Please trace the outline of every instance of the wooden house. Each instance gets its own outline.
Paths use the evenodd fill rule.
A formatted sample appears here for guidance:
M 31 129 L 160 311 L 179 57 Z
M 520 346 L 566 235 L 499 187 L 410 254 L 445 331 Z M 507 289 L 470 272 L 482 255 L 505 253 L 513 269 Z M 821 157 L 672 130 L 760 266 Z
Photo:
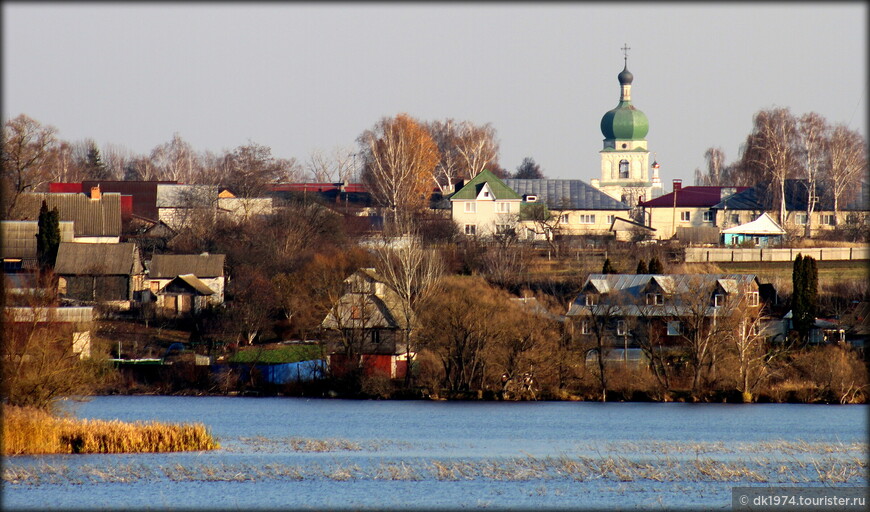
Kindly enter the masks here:
M 144 289 L 144 268 L 141 263 L 137 246 L 132 243 L 111 243 L 87 244 L 62 242 L 59 247 L 58 254 L 54 271 L 58 278 L 58 292 L 61 298 L 90 303 L 99 303 L 128 309 L 140 291 Z

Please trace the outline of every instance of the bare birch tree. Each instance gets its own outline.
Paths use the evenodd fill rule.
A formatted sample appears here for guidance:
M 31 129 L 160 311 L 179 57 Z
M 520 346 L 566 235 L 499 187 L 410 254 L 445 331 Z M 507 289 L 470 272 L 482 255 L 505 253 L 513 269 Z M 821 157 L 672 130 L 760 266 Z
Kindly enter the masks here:
M 457 128 L 458 133 L 456 150 L 461 159 L 464 171 L 468 178 L 473 178 L 498 159 L 499 146 L 495 130 L 490 123 L 478 126 L 468 121 L 463 121 Z
M 399 215 L 405 216 L 424 207 L 430 198 L 432 173 L 440 158 L 438 148 L 427 131 L 415 120 L 408 115 L 403 113 L 393 118 L 383 118 L 370 130 L 365 131 L 358 139 L 362 151 L 364 164 L 362 177 L 372 196 L 380 205 L 389 209 L 394 221 L 398 219 Z
M 722 186 L 731 184 L 726 182 L 727 180 L 726 174 L 725 154 L 721 147 L 712 147 L 707 149 L 704 155 L 707 166 L 706 173 L 702 173 L 700 170 L 696 169 L 695 174 L 695 184 L 701 186 Z
M 818 202 L 817 185 L 829 164 L 828 136 L 829 128 L 825 119 L 819 114 L 812 112 L 799 117 L 797 124 L 797 137 L 799 144 L 797 151 L 800 158 L 800 171 L 803 183 L 807 191 L 807 206 L 806 210 L 807 218 L 804 234 L 808 239 L 811 235 L 812 221 L 812 215 Z
M 838 213 L 844 198 L 850 197 L 860 186 L 859 182 L 860 178 L 867 175 L 867 146 L 863 136 L 859 132 L 849 129 L 845 124 L 837 124 L 831 131 L 829 144 L 830 158 L 830 164 L 822 177 L 832 198 L 835 215 L 835 222 L 839 223 Z
M 744 172 L 754 170 L 770 179 L 776 190 L 773 200 L 774 205 L 778 203 L 779 216 L 777 221 L 783 226 L 786 218 L 785 185 L 786 180 L 793 175 L 795 166 L 795 141 L 797 130 L 797 124 L 795 119 L 788 108 L 778 108 L 769 110 L 762 110 L 755 115 L 753 121 L 753 130 L 748 137 L 743 149 L 743 162 Z
M 187 142 L 176 132 L 170 141 L 155 147 L 152 151 L 150 156 L 153 164 L 158 170 L 160 179 L 193 184 L 196 173 L 196 155 L 191 145 Z
M 331 151 L 327 152 L 318 148 L 313 151 L 305 165 L 306 170 L 309 176 L 316 182 L 328 183 L 337 182 L 350 182 L 356 170 L 355 165 L 356 156 L 353 149 L 336 145 Z

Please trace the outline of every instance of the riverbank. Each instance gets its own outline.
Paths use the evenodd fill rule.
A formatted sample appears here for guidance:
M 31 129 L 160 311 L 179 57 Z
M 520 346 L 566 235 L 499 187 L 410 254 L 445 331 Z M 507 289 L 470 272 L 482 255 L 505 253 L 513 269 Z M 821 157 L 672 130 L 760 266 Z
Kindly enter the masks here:
M 220 447 L 204 425 L 196 423 L 190 424 L 172 424 L 152 422 L 144 423 L 126 423 L 119 421 L 82 420 L 54 416 L 42 410 L 10 406 L 4 406 L 3 413 L 2 440 L 4 456 L 50 454 L 143 453 L 212 450 Z

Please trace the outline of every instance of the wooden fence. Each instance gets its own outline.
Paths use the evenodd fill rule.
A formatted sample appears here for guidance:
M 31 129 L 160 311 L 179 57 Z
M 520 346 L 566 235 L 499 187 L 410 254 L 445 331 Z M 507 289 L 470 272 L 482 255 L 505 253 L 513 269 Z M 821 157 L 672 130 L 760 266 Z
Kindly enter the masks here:
M 814 248 L 766 248 L 744 249 L 690 247 L 685 249 L 685 259 L 686 263 L 707 262 L 760 262 L 793 261 L 798 254 L 812 257 L 818 261 L 851 260 L 870 260 L 870 247 L 836 247 Z

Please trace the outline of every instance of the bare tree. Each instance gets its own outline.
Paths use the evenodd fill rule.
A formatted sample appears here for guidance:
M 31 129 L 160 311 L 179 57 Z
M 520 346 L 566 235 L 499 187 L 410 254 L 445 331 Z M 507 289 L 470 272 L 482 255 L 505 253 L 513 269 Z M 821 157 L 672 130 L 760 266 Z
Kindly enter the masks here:
M 707 149 L 704 155 L 707 166 L 705 175 L 700 170 L 696 169 L 695 174 L 695 184 L 701 186 L 724 186 L 732 183 L 726 183 L 727 178 L 726 173 L 725 158 L 725 154 L 721 147 L 712 147 Z
M 157 168 L 160 179 L 189 183 L 193 183 L 196 173 L 196 163 L 197 157 L 191 145 L 187 142 L 176 132 L 169 141 L 154 148 L 150 155 L 153 165 Z
M 597 364 L 597 374 L 600 390 L 601 401 L 606 403 L 608 386 L 607 375 L 607 354 L 616 346 L 617 336 L 627 336 L 628 326 L 624 317 L 624 309 L 621 303 L 620 297 L 603 295 L 587 303 L 577 321 L 578 325 L 574 330 L 581 335 L 591 334 L 594 341 L 593 347 L 589 352 L 595 352 Z
M 405 216 L 424 207 L 430 198 L 432 173 L 440 158 L 437 146 L 427 131 L 415 120 L 406 114 L 400 114 L 393 118 L 383 118 L 370 130 L 365 131 L 359 138 L 364 163 L 363 178 L 372 196 L 378 203 L 391 211 L 394 220 L 398 219 L 399 215 Z
M 463 121 L 457 128 L 456 150 L 461 159 L 464 171 L 468 178 L 473 178 L 498 159 L 499 146 L 495 130 L 490 123 L 478 126 L 468 121 Z
M 246 198 L 253 198 L 262 196 L 267 191 L 270 184 L 301 176 L 301 169 L 294 159 L 278 159 L 272 156 L 270 148 L 250 141 L 247 145 L 240 146 L 224 157 L 221 184 L 231 189 L 236 196 Z
M 726 338 L 730 343 L 737 363 L 738 375 L 738 389 L 741 393 L 744 402 L 753 402 L 755 390 L 769 379 L 772 373 L 772 361 L 783 354 L 783 350 L 774 348 L 768 342 L 763 323 L 764 319 L 762 307 L 750 305 L 743 301 L 734 309 L 730 323 L 730 328 Z
M 828 136 L 829 128 L 824 117 L 816 113 L 812 112 L 799 117 L 797 124 L 797 137 L 800 145 L 797 150 L 800 160 L 803 183 L 807 191 L 807 207 L 806 211 L 807 217 L 804 235 L 808 239 L 811 235 L 812 215 L 818 202 L 817 185 L 821 177 L 825 173 L 830 161 L 828 148 L 829 140 Z
M 51 126 L 44 126 L 37 121 L 21 113 L 18 117 L 6 121 L 3 127 L 2 152 L 3 206 L 5 217 L 13 210 L 21 193 L 39 190 L 50 178 L 47 165 L 51 160 L 51 152 L 57 141 L 55 135 L 57 130 Z
M 444 193 L 453 192 L 455 183 L 460 179 L 468 178 L 460 161 L 461 157 L 458 152 L 458 142 L 459 136 L 456 122 L 452 118 L 428 123 L 426 127 L 438 147 L 440 154 L 440 159 L 433 172 L 433 178 L 440 191 Z
M 385 244 L 375 250 L 378 271 L 387 285 L 394 289 L 399 299 L 399 309 L 403 318 L 403 343 L 405 347 L 408 365 L 411 361 L 411 350 L 412 330 L 416 321 L 414 311 L 418 309 L 437 291 L 441 276 L 444 272 L 444 264 L 438 251 L 424 248 L 418 235 L 405 236 L 405 242 L 393 247 Z M 407 371 L 405 378 L 406 386 L 410 385 L 411 372 Z
M 306 170 L 315 182 L 349 182 L 356 171 L 355 164 L 356 156 L 353 149 L 340 146 L 336 146 L 328 153 L 320 149 L 316 149 L 312 152 L 306 165 Z
M 778 222 L 784 226 L 786 215 L 785 190 L 786 179 L 793 175 L 796 164 L 795 143 L 797 131 L 797 124 L 796 120 L 788 108 L 778 108 L 769 110 L 762 110 L 755 115 L 753 121 L 753 130 L 748 137 L 743 149 L 742 162 L 745 172 L 756 172 L 768 177 L 776 188 L 776 196 L 773 202 L 778 204 L 779 213 Z
M 104 146 L 103 156 L 108 173 L 115 179 L 124 176 L 129 163 L 134 157 L 133 152 L 127 147 L 117 144 L 109 143 Z
M 859 132 L 849 129 L 846 125 L 838 124 L 831 130 L 829 147 L 830 155 L 830 164 L 822 177 L 833 198 L 835 217 L 835 222 L 839 222 L 837 215 L 844 199 L 857 191 L 860 187 L 859 181 L 861 177 L 866 177 L 868 168 L 867 161 L 867 146 L 863 136 Z

